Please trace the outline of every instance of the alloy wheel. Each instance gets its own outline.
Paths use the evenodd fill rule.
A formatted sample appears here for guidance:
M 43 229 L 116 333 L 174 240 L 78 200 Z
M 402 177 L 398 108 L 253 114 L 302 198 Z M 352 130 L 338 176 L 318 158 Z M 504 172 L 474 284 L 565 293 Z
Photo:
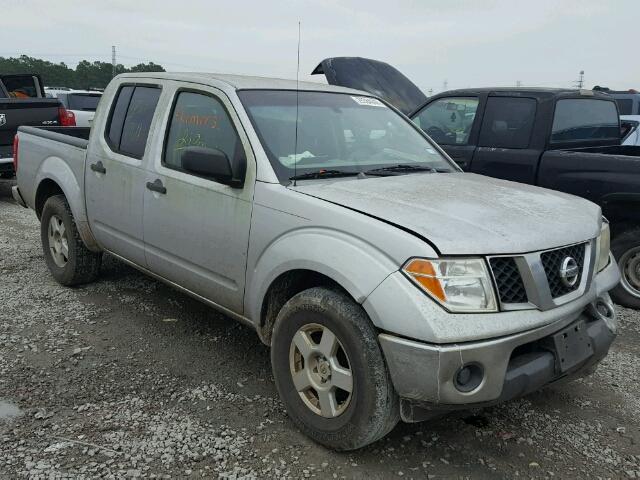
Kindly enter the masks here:
M 346 352 L 342 344 L 331 330 L 320 324 L 307 324 L 299 329 L 293 337 L 291 342 L 289 360 L 291 373 L 294 385 L 305 405 L 313 412 L 325 418 L 333 418 L 342 414 L 347 408 L 351 401 L 354 387 L 351 366 Z

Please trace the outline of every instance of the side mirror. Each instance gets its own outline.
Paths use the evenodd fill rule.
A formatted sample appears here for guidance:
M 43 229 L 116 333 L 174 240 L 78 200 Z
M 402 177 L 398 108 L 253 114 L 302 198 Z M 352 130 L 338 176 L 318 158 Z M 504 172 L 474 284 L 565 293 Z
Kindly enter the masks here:
M 194 147 L 186 147 L 181 154 L 182 168 L 187 171 L 196 175 L 212 179 L 220 183 L 236 188 L 242 188 L 244 181 L 244 170 L 240 179 L 235 177 L 232 164 L 226 153 L 216 148 Z

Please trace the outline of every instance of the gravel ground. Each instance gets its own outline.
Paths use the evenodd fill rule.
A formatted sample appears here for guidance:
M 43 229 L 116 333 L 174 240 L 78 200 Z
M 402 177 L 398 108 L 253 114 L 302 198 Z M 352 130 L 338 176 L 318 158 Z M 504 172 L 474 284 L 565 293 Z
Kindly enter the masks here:
M 398 426 L 386 439 L 357 452 L 339 454 L 315 445 L 292 426 L 277 396 L 270 371 L 269 353 L 255 333 L 191 299 L 107 257 L 99 282 L 80 288 L 64 288 L 53 281 L 42 258 L 38 222 L 33 213 L 12 203 L 9 182 L 0 181 L 0 285 L 3 291 L 0 312 L 0 478 L 229 478 L 352 478 L 359 479 L 414 478 L 640 478 L 640 313 L 620 308 L 621 333 L 610 354 L 592 377 L 552 388 L 494 408 L 459 414 L 426 423 Z

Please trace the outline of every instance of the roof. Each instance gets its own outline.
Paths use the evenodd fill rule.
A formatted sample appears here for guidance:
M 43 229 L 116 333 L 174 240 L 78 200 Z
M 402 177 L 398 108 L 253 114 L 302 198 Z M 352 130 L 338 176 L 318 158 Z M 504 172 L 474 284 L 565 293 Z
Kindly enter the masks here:
M 178 80 L 196 83 L 208 84 L 212 81 L 223 82 L 237 90 L 250 89 L 300 90 L 313 91 L 321 91 L 347 93 L 352 93 L 371 95 L 357 90 L 341 87 L 334 86 L 322 83 L 303 81 L 298 82 L 295 80 L 265 77 L 209 73 L 187 73 L 145 72 L 147 73 L 126 73 L 117 76 L 120 78 L 136 78 L 155 79 Z
M 561 88 L 533 87 L 483 87 L 479 88 L 471 88 L 451 90 L 437 94 L 437 96 L 446 95 L 444 96 L 478 94 L 489 93 L 502 93 L 500 92 L 515 94 L 533 94 L 537 96 L 580 95 L 583 91 L 585 95 L 601 97 L 605 95 L 601 92 L 583 89 Z

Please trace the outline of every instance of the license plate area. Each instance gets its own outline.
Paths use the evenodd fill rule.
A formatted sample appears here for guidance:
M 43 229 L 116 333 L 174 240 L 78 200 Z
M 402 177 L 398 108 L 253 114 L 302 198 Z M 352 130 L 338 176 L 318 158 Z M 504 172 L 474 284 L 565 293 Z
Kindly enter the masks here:
M 587 333 L 586 323 L 583 321 L 579 321 L 567 327 L 554 335 L 553 336 L 553 341 L 557 357 L 558 364 L 561 372 L 565 372 L 586 360 L 594 353 L 592 342 Z

